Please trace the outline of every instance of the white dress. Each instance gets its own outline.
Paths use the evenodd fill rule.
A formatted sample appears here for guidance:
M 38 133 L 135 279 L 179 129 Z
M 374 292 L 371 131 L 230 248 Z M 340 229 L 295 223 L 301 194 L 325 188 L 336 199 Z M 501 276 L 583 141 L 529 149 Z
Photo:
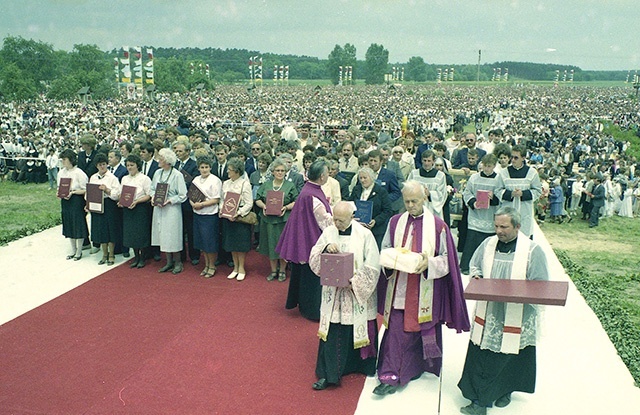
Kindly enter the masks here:
M 633 189 L 627 188 L 624 193 L 623 198 L 620 209 L 618 215 L 624 217 L 628 217 L 633 218 Z
M 151 193 L 152 201 L 155 194 L 156 187 L 159 182 L 168 183 L 168 188 L 167 199 L 169 203 L 162 207 L 154 207 L 153 211 L 151 241 L 151 245 L 160 247 L 161 252 L 182 252 L 183 246 L 182 209 L 181 205 L 187 198 L 187 190 L 183 175 L 177 170 L 172 168 L 169 172 L 159 168 L 154 174 L 151 186 Z

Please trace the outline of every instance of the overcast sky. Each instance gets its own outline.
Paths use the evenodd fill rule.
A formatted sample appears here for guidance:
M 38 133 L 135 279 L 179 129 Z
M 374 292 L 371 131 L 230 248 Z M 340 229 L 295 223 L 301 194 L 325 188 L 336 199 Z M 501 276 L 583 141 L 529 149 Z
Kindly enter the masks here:
M 239 48 L 265 52 L 326 57 L 337 44 L 351 43 L 356 46 L 358 59 L 364 59 L 367 48 L 373 43 L 382 44 L 389 52 L 389 62 L 405 62 L 414 56 L 420 56 L 428 63 L 477 64 L 478 50 L 482 50 L 482 64 L 508 60 L 573 65 L 592 70 L 640 70 L 640 3 L 636 0 L 408 0 L 402 1 L 380 0 L 361 1 L 355 0 L 248 0 L 244 1 L 222 0 L 3 0 L 0 15 L 2 35 L 20 36 L 50 43 L 57 49 L 70 50 L 75 43 L 96 44 L 102 51 L 126 46 Z

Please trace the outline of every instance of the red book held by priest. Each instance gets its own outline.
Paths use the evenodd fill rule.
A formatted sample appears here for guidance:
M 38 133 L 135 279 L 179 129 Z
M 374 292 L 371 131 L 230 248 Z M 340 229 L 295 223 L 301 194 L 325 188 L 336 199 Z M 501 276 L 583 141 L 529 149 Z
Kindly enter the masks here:
M 477 190 L 476 197 L 476 201 L 475 208 L 478 209 L 488 209 L 490 204 L 490 200 L 489 196 L 490 192 L 485 190 Z
M 326 286 L 343 287 L 348 287 L 354 272 L 354 258 L 353 253 L 322 253 L 320 258 L 321 260 L 320 272 L 321 284 Z

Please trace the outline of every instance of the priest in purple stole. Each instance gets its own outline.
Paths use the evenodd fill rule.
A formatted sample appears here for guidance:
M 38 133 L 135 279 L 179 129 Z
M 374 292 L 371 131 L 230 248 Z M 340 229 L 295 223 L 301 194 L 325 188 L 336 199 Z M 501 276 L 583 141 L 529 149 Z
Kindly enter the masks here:
M 378 377 L 381 383 L 372 391 L 377 395 L 394 394 L 398 388 L 419 377 L 426 371 L 439 376 L 442 364 L 442 323 L 458 332 L 469 331 L 470 325 L 465 301 L 455 245 L 449 229 L 443 221 L 424 208 L 426 199 L 423 185 L 415 181 L 407 181 L 402 191 L 406 212 L 391 218 L 381 248 L 404 248 L 421 254 L 422 258 L 415 274 L 385 268 L 378 285 L 379 310 L 384 317 L 385 330 L 378 359 Z
M 319 278 L 311 270 L 308 263 L 311 250 L 325 228 L 333 224 L 330 205 L 321 187 L 328 179 L 328 166 L 326 160 L 318 160 L 311 165 L 308 172 L 309 181 L 305 184 L 296 200 L 290 216 L 285 226 L 275 250 L 281 257 L 291 263 L 291 275 L 286 305 L 286 309 L 292 309 L 298 306 L 302 316 L 308 319 L 319 321 L 320 317 L 321 287 Z

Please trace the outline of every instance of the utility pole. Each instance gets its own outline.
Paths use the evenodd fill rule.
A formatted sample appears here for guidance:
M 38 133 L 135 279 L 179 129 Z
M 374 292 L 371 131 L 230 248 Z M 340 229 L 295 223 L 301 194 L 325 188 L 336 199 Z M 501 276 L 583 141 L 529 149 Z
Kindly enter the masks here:
M 478 51 L 478 56 L 477 73 L 477 83 L 479 83 L 480 71 L 481 54 L 481 50 Z

